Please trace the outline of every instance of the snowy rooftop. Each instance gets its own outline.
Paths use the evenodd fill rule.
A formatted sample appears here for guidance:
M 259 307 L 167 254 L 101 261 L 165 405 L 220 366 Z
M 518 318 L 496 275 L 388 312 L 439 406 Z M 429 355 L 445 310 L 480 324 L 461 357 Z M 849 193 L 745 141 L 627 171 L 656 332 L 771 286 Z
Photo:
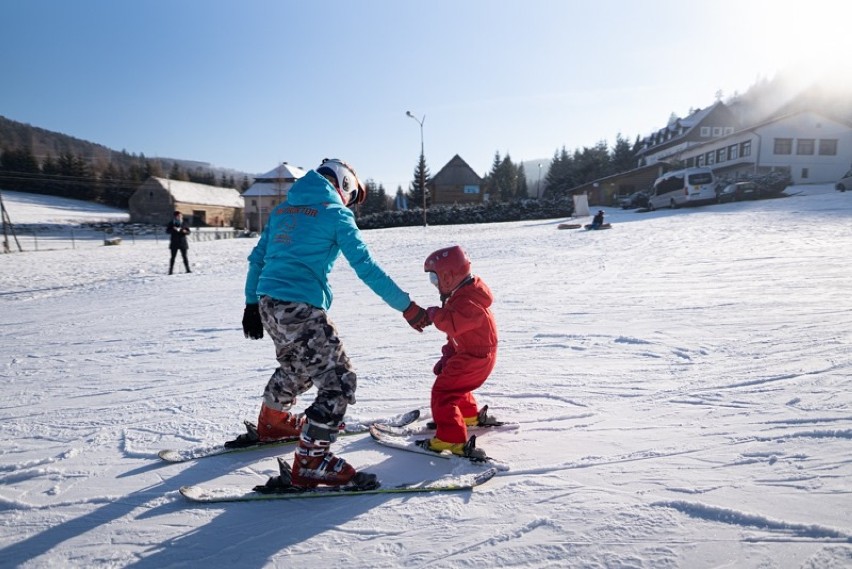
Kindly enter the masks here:
M 256 180 L 268 181 L 271 180 L 288 180 L 293 181 L 304 176 L 306 172 L 304 169 L 290 165 L 285 162 L 266 173 L 256 177 Z
M 225 188 L 190 182 L 180 181 L 154 177 L 156 181 L 169 190 L 176 201 L 193 204 L 243 208 L 243 202 L 238 191 L 233 188 Z

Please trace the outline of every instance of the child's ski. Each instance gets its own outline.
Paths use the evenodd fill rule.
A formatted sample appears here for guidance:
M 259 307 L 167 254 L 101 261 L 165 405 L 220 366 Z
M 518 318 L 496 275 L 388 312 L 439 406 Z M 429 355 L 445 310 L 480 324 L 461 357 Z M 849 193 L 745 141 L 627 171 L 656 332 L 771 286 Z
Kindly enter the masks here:
M 502 463 L 491 457 L 486 457 L 484 460 L 480 459 L 468 458 L 460 455 L 456 455 L 448 451 L 436 452 L 419 445 L 417 439 L 393 435 L 382 431 L 375 426 L 370 426 L 370 433 L 373 439 L 378 443 L 382 445 L 435 458 L 464 460 L 468 460 L 474 463 L 480 463 L 494 468 L 501 471 L 505 471 L 509 470 L 508 464 Z
M 436 429 L 436 425 L 431 422 L 420 422 L 402 426 L 398 426 L 383 424 L 374 424 L 379 431 L 398 437 L 433 435 Z M 519 423 L 509 422 L 494 422 L 487 424 L 467 427 L 468 432 L 477 435 L 487 431 L 508 431 L 520 429 Z
M 159 458 L 167 462 L 184 462 L 208 457 L 287 445 L 292 445 L 298 443 L 298 437 L 265 443 L 261 442 L 243 447 L 226 447 L 222 444 L 179 450 L 164 449 L 158 453 Z M 357 422 L 347 423 L 344 429 L 338 436 L 345 436 L 366 433 L 372 424 L 381 424 L 393 427 L 403 427 L 416 421 L 420 415 L 420 410 L 413 410 L 395 416 L 378 419 L 365 423 Z
M 218 488 L 198 486 L 183 486 L 179 492 L 190 501 L 206 503 L 281 500 L 309 498 L 353 496 L 381 494 L 402 494 L 463 491 L 472 489 L 490 480 L 497 472 L 497 468 L 490 468 L 481 472 L 457 478 L 435 480 L 384 488 L 380 487 L 372 489 L 362 490 L 355 488 L 325 487 L 303 490 L 291 490 L 273 493 L 224 487 Z

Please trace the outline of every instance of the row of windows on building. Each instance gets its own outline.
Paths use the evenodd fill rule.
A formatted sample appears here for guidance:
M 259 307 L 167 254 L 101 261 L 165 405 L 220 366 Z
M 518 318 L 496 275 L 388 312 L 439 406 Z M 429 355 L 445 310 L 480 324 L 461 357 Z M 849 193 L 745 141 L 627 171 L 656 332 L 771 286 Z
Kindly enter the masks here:
M 688 129 L 684 126 L 676 130 L 668 129 L 664 132 L 660 132 L 653 135 L 644 141 L 643 148 L 648 149 L 668 141 L 686 134 Z M 717 138 L 733 134 L 735 128 L 731 127 L 723 127 L 717 126 L 713 127 L 707 126 L 701 126 L 699 133 L 701 138 Z
M 686 166 L 691 167 L 695 166 L 699 167 L 710 166 L 715 164 L 747 157 L 751 155 L 751 140 L 727 146 L 695 157 L 691 157 L 686 160 Z
M 837 139 L 809 139 L 775 138 L 774 143 L 774 155 L 792 155 L 794 147 L 796 155 L 813 155 L 817 153 L 821 156 L 833 156 L 837 154 Z M 708 166 L 751 156 L 751 141 L 745 141 L 740 143 L 720 148 L 686 160 L 686 167 L 699 167 Z
M 735 128 L 731 127 L 723 127 L 717 126 L 713 127 L 707 126 L 701 126 L 700 129 L 700 137 L 705 138 L 711 137 L 716 138 L 733 134 Z
M 820 156 L 833 156 L 837 154 L 837 139 L 823 139 L 803 138 L 794 139 L 792 138 L 774 138 L 774 154 L 779 155 L 792 155 L 795 142 L 795 155 L 814 155 L 817 149 Z

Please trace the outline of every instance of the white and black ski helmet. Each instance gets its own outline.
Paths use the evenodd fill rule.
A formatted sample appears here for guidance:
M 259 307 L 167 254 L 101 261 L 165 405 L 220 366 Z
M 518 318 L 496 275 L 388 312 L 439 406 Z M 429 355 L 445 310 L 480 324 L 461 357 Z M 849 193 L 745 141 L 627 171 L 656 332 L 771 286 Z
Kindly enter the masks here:
M 342 160 L 325 158 L 316 170 L 319 174 L 323 175 L 333 183 L 345 205 L 361 204 L 365 201 L 367 194 L 366 190 L 358 178 L 354 168 Z

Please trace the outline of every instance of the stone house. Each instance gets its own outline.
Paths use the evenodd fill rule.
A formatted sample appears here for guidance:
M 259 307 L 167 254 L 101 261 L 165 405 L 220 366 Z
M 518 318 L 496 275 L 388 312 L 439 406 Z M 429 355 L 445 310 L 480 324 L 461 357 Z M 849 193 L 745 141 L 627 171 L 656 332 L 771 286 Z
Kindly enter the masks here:
M 130 223 L 166 224 L 170 221 L 175 211 L 180 211 L 188 222 L 194 227 L 241 227 L 243 219 L 242 214 L 243 202 L 238 191 L 233 188 L 224 188 L 197 183 L 174 180 L 150 176 L 133 194 L 129 200 Z

